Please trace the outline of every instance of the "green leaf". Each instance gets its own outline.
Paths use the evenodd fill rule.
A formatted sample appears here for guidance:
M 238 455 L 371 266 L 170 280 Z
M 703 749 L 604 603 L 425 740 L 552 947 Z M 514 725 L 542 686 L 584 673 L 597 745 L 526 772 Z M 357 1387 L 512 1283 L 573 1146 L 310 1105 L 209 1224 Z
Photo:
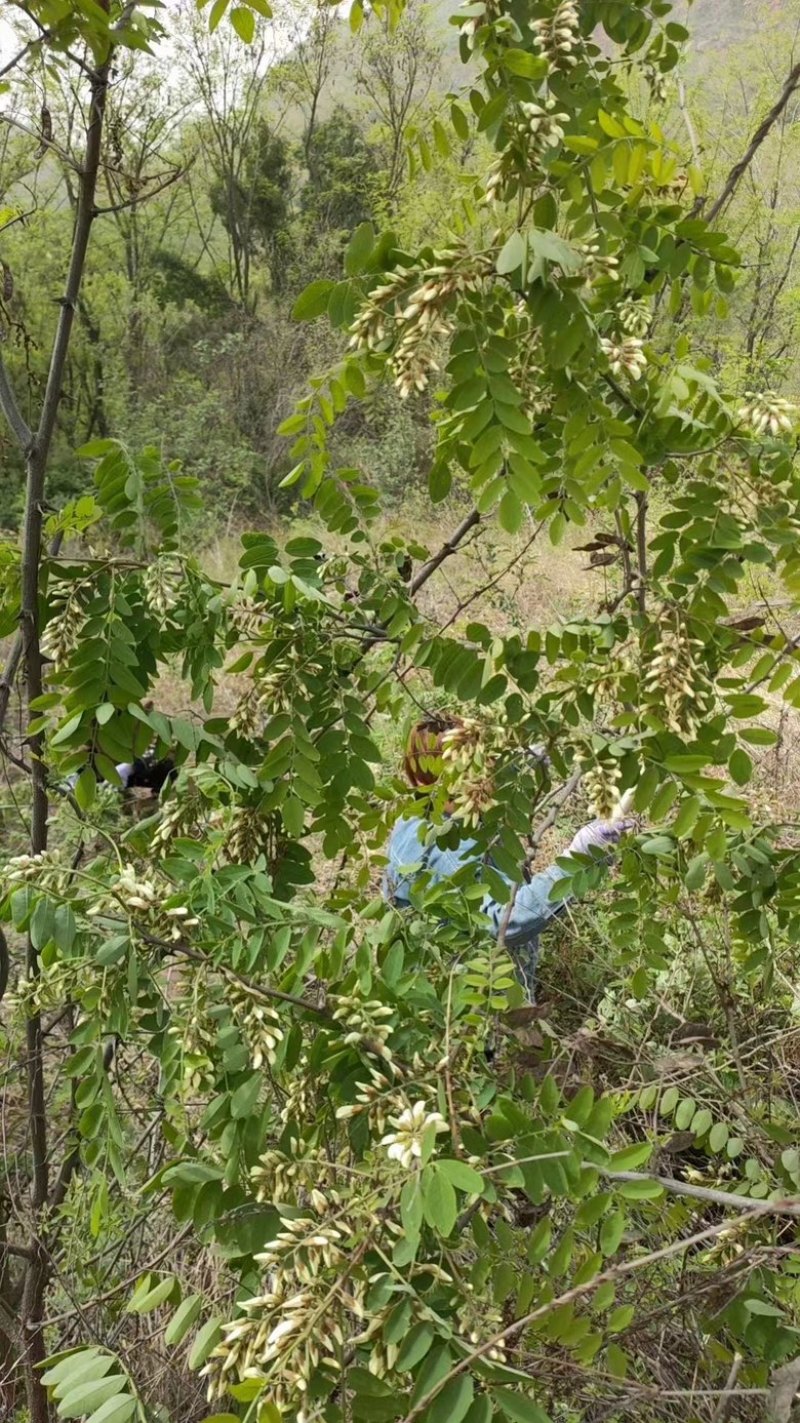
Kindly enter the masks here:
M 688 796 L 681 804 L 672 827 L 673 834 L 679 839 L 684 837 L 692 831 L 699 817 L 701 806 L 699 798 L 695 796 Z
M 365 221 L 358 226 L 352 236 L 346 250 L 344 261 L 345 272 L 350 276 L 358 275 L 364 270 L 374 249 L 375 243 L 375 233 L 371 222 Z
M 409 1371 L 415 1368 L 427 1354 L 435 1337 L 433 1328 L 428 1322 L 424 1321 L 412 1327 L 405 1339 L 398 1354 L 395 1367 L 401 1372 Z
M 506 241 L 498 256 L 496 263 L 496 269 L 499 275 L 509 274 L 519 269 L 525 260 L 527 251 L 527 244 L 525 239 L 519 231 L 514 231 Z
M 507 48 L 502 53 L 502 64 L 510 73 L 528 79 L 536 79 L 541 77 L 547 72 L 547 62 L 544 58 L 534 55 L 526 50 L 515 48 Z
M 400 1199 L 401 1215 L 401 1221 L 406 1234 L 417 1237 L 420 1231 L 423 1217 L 422 1194 L 421 1182 L 419 1176 L 413 1176 L 403 1186 Z
M 600 1230 L 599 1243 L 602 1254 L 608 1257 L 614 1255 L 618 1249 L 626 1226 L 626 1217 L 623 1211 L 616 1211 L 604 1220 Z
M 117 1358 L 106 1351 L 95 1348 L 83 1348 L 79 1347 L 46 1361 L 50 1366 L 42 1376 L 42 1381 L 46 1387 L 51 1388 L 62 1395 L 71 1388 L 76 1388 L 79 1382 L 92 1381 L 105 1377 L 118 1362 Z
M 198 1294 L 193 1294 L 185 1298 L 178 1307 L 166 1328 L 164 1335 L 164 1341 L 169 1346 L 179 1345 L 186 1336 L 198 1318 L 202 1308 L 202 1297 Z
M 81 725 L 83 718 L 83 712 L 78 712 L 67 719 L 59 728 L 50 740 L 52 745 L 60 745 L 68 741 L 75 733 Z
M 437 1164 L 431 1164 L 423 1170 L 421 1180 L 423 1209 L 424 1217 L 428 1224 L 446 1237 L 452 1232 L 457 1216 L 457 1199 L 452 1185 L 445 1175 L 439 1172 Z
M 675 1124 L 678 1130 L 686 1130 L 694 1117 L 696 1109 L 696 1104 L 694 1098 L 686 1098 L 681 1100 L 677 1108 L 675 1115 Z
M 335 285 L 333 281 L 325 279 L 321 279 L 313 282 L 299 295 L 292 309 L 292 319 L 296 321 L 305 321 L 315 319 L 327 312 L 330 294 Z M 293 433 L 289 430 L 284 430 L 289 421 L 279 428 L 279 433 Z M 302 416 L 298 429 L 304 428 L 306 416 Z
M 615 1333 L 620 1332 L 628 1328 L 634 1316 L 635 1308 L 633 1305 L 623 1305 L 612 1312 L 607 1321 L 606 1328 L 610 1333 Z
M 229 0 L 214 0 L 209 18 L 209 33 L 213 34 L 218 27 L 229 5 Z
M 262 1083 L 262 1074 L 256 1071 L 240 1085 L 234 1092 L 231 1098 L 231 1116 L 236 1120 L 249 1116 L 255 1107 L 261 1091 Z
M 201 1328 L 196 1335 L 188 1356 L 188 1366 L 193 1371 L 200 1369 L 206 1361 L 221 1337 L 221 1321 L 216 1317 L 212 1317 Z
M 751 759 L 743 749 L 739 748 L 732 753 L 728 765 L 731 777 L 737 785 L 742 786 L 750 781 L 753 771 L 753 764 Z
M 457 137 L 463 141 L 469 140 L 469 122 L 466 115 L 457 103 L 452 102 L 450 108 L 450 116 L 452 125 Z
M 784 1311 L 769 1302 L 756 1298 L 751 1298 L 743 1301 L 744 1308 L 750 1313 L 762 1317 L 784 1319 Z
M 426 1423 L 461 1423 L 472 1404 L 474 1393 L 474 1382 L 469 1374 L 462 1374 L 445 1385 L 423 1416 Z
M 223 1172 L 220 1168 L 201 1161 L 187 1160 L 176 1164 L 166 1169 L 160 1179 L 164 1185 L 183 1184 L 195 1184 L 222 1180 Z
M 538 258 L 558 264 L 566 274 L 574 273 L 583 266 L 583 259 L 581 255 L 556 233 L 547 231 L 535 231 L 530 234 L 530 244 L 534 253 Z
M 665 1116 L 670 1116 L 674 1111 L 678 1103 L 680 1094 L 677 1087 L 671 1086 L 665 1090 L 660 1099 L 659 1106 L 659 1114 Z
M 611 1164 L 613 1170 L 635 1170 L 648 1162 L 652 1154 L 653 1146 L 652 1142 L 642 1142 L 633 1144 L 620 1150 L 612 1155 Z
M 126 1308 L 126 1312 L 142 1315 L 148 1313 L 157 1308 L 168 1300 L 175 1290 L 176 1282 L 174 1276 L 170 1276 L 160 1282 L 141 1297 L 137 1297 L 138 1293 L 129 1302 Z
M 251 45 L 255 35 L 255 17 L 251 9 L 241 7 L 236 7 L 231 11 L 230 20 L 236 32 L 245 44 Z
M 484 1183 L 481 1174 L 466 1163 L 458 1160 L 444 1159 L 436 1159 L 436 1170 L 444 1175 L 455 1188 L 463 1190 L 471 1194 L 480 1194 L 483 1190 Z
M 281 815 L 288 834 L 294 839 L 299 839 L 303 832 L 305 817 L 305 809 L 302 802 L 297 796 L 289 795 L 281 806 Z
M 127 1423 L 138 1407 L 136 1399 L 126 1394 L 122 1394 L 107 1400 L 88 1418 L 87 1423 Z
M 98 1380 L 88 1381 L 63 1394 L 58 1406 L 58 1413 L 61 1418 L 81 1418 L 94 1412 L 101 1404 L 125 1392 L 128 1382 L 125 1376 L 117 1374 Z
M 98 439 L 89 442 L 78 448 L 75 452 L 78 457 L 90 459 L 101 458 L 119 448 L 117 442 L 112 439 Z
M 536 1404 L 529 1398 L 505 1388 L 492 1390 L 492 1398 L 496 1406 L 511 1423 L 551 1423 L 549 1416 Z
M 704 1108 L 695 1113 L 691 1123 L 691 1129 L 695 1136 L 700 1137 L 706 1135 L 710 1130 L 713 1123 L 712 1113 L 708 1109 Z
M 450 1370 L 453 1360 L 448 1348 L 442 1344 L 429 1352 L 422 1365 L 415 1381 L 410 1400 L 411 1407 L 414 1408 L 441 1383 Z
M 709 1147 L 714 1152 L 719 1152 L 723 1150 L 727 1144 L 729 1139 L 729 1127 L 724 1123 L 718 1121 L 711 1129 L 709 1136 Z

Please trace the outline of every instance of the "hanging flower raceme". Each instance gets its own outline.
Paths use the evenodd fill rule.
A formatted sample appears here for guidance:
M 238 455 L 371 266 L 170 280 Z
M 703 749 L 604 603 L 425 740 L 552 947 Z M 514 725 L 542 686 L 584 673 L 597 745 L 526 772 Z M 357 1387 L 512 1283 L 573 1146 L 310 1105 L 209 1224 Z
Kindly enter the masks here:
M 619 806 L 620 799 L 619 786 L 621 775 L 621 768 L 618 762 L 607 760 L 582 762 L 582 785 L 589 801 L 593 816 L 602 820 L 610 820 Z
M 226 994 L 231 1004 L 236 1023 L 248 1049 L 252 1068 L 257 1071 L 266 1063 L 274 1067 L 278 1049 L 284 1038 L 284 1031 L 280 1028 L 278 1014 L 260 998 L 242 987 L 227 985 Z
M 604 251 L 598 235 L 594 234 L 586 240 L 575 244 L 577 250 L 583 257 L 583 274 L 589 284 L 603 279 L 615 281 L 619 278 L 619 259 L 615 254 Z
M 569 69 L 576 65 L 580 48 L 580 18 L 576 0 L 561 0 L 551 17 L 541 18 L 530 23 L 530 28 L 533 33 L 537 48 L 547 58 L 550 73 L 562 69 Z
M 49 659 L 59 672 L 79 646 L 85 621 L 85 613 L 79 599 L 70 592 L 56 591 L 53 595 L 53 601 L 51 613 L 41 638 L 41 651 L 44 657 Z
M 176 604 L 180 585 L 180 570 L 173 562 L 160 558 L 155 558 L 151 562 L 145 572 L 143 581 L 145 601 L 150 611 L 168 625 L 176 625 L 169 615 Z
M 619 325 L 626 335 L 640 338 L 644 337 L 649 329 L 652 318 L 651 306 L 648 300 L 644 298 L 637 299 L 628 298 L 620 305 L 617 315 Z
M 118 913 L 121 906 L 149 932 L 178 941 L 188 928 L 198 927 L 200 921 L 184 903 L 169 903 L 177 897 L 173 886 L 164 877 L 143 875 L 130 863 L 121 869 L 116 880 L 110 884 L 107 891 L 87 911 L 88 915 L 94 917 Z
M 389 343 L 395 344 L 390 361 L 399 395 L 403 399 L 426 388 L 431 373 L 439 369 L 438 355 L 441 343 L 450 336 L 453 328 L 452 302 L 455 297 L 477 289 L 490 270 L 488 259 L 474 257 L 463 249 L 435 251 L 433 264 L 412 271 L 405 267 L 372 291 L 351 328 L 350 347 L 357 350 L 377 350 Z
M 608 360 L 612 374 L 618 376 L 626 374 L 635 381 L 641 378 L 647 365 L 647 358 L 644 352 L 642 339 L 632 336 L 621 338 L 602 338 L 600 344 L 602 352 Z
M 677 734 L 692 735 L 714 706 L 713 687 L 701 663 L 699 650 L 704 647 L 702 641 L 691 636 L 678 611 L 666 611 L 661 623 L 654 656 L 649 663 L 644 676 L 644 692 L 653 702 L 653 709 L 669 729 Z
M 791 432 L 794 427 L 798 407 L 769 389 L 763 393 L 745 392 L 745 403 L 738 411 L 738 419 L 752 430 L 755 435 L 759 436 L 767 434 L 775 436 Z
M 514 115 L 506 119 L 512 141 L 493 160 L 487 176 L 484 203 L 504 202 L 510 200 L 520 187 L 537 187 L 541 181 L 541 166 L 543 158 L 559 148 L 564 138 L 564 125 L 569 122 L 570 114 L 558 108 L 557 100 L 550 96 L 541 104 L 530 101 L 520 103 Z

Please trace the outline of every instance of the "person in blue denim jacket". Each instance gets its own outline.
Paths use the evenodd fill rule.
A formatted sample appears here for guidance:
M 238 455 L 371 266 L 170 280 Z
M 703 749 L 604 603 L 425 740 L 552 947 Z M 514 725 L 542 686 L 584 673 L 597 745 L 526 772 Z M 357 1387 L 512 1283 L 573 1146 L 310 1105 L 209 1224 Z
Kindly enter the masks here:
M 414 888 L 424 879 L 429 885 L 451 881 L 469 866 L 473 866 L 477 875 L 484 862 L 484 851 L 475 839 L 466 834 L 453 849 L 439 846 L 432 831 L 434 823 L 423 815 L 400 818 L 393 829 L 388 846 L 388 862 L 383 881 L 383 896 L 399 908 L 409 907 Z M 569 872 L 555 863 L 515 886 L 512 880 L 502 875 L 508 886 L 508 899 L 501 901 L 486 893 L 480 908 L 496 938 L 504 928 L 503 938 L 532 1003 L 541 933 L 569 900 L 552 901 L 551 892 L 555 883 Z M 419 722 L 409 735 L 404 764 L 407 779 L 417 789 L 431 787 L 439 777 L 445 733 L 458 722 L 444 717 Z M 565 854 L 587 855 L 593 848 L 610 850 L 630 826 L 631 821 L 610 822 L 595 820 L 577 832 Z

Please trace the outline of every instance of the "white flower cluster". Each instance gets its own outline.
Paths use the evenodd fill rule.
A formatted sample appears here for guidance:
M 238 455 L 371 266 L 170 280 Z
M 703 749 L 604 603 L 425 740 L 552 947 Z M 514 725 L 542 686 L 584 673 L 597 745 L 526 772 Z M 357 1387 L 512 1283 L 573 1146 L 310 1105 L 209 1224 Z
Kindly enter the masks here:
M 616 255 L 603 251 L 599 238 L 595 234 L 586 241 L 577 244 L 577 249 L 583 257 L 584 265 L 584 276 L 589 283 L 602 279 L 611 280 L 617 280 L 619 276 L 619 259 Z
M 619 806 L 619 782 L 621 775 L 621 768 L 617 762 L 591 762 L 582 772 L 582 785 L 590 804 L 593 816 L 601 820 L 610 820 Z
M 161 920 L 161 926 L 174 940 L 178 940 L 185 929 L 198 926 L 200 920 L 192 915 L 188 907 L 182 904 L 165 906 L 165 901 L 174 896 L 174 890 L 166 881 L 160 884 L 154 879 L 140 875 L 133 865 L 127 864 L 122 869 L 116 881 L 110 888 L 110 894 L 90 907 L 87 912 L 90 917 L 107 914 L 110 906 L 118 906 L 120 900 L 125 908 L 156 923 Z
M 426 388 L 431 372 L 438 370 L 438 347 L 452 331 L 452 316 L 448 309 L 454 297 L 479 289 L 489 270 L 488 259 L 477 259 L 463 249 L 452 248 L 435 251 L 433 263 L 420 270 L 402 269 L 372 291 L 351 327 L 349 347 L 358 350 L 378 350 L 393 336 L 398 339 L 390 361 L 399 395 L 403 399 Z
M 364 1084 L 357 1092 L 355 1102 L 341 1106 L 336 1110 L 336 1119 L 347 1120 L 366 1113 L 371 1131 L 379 1133 L 384 1131 L 388 1114 L 397 1103 L 394 1084 L 388 1076 L 373 1066 L 369 1066 L 370 1082 Z
M 173 619 L 168 619 L 167 615 L 175 607 L 180 583 L 180 570 L 162 558 L 156 558 L 149 565 L 144 575 L 144 593 L 145 601 L 150 611 L 163 620 L 168 620 L 172 626 L 176 625 Z
M 530 25 L 537 47 L 549 59 L 549 72 L 562 68 L 573 68 L 577 62 L 577 55 L 580 45 L 579 23 L 580 19 L 576 0 L 561 0 L 551 17 L 534 20 Z
M 390 1124 L 395 1129 L 381 1139 L 380 1145 L 387 1148 L 387 1154 L 390 1160 L 396 1160 L 407 1169 L 411 1167 L 415 1160 L 421 1157 L 424 1140 L 427 1133 L 432 1131 L 436 1134 L 447 1132 L 450 1126 L 438 1111 L 430 1111 L 424 1100 L 419 1100 L 407 1107 L 396 1118 L 390 1118 Z
M 775 436 L 791 432 L 794 427 L 798 407 L 770 390 L 761 393 L 745 392 L 745 403 L 738 411 L 738 419 L 746 425 L 758 436 L 768 434 Z
M 77 598 L 68 594 L 54 597 L 54 606 L 41 638 L 41 650 L 43 655 L 51 660 L 57 669 L 61 669 L 79 645 L 85 621 L 84 610 Z
M 647 365 L 647 358 L 644 352 L 642 340 L 638 337 L 628 336 L 621 339 L 617 338 L 612 339 L 604 338 L 600 341 L 601 350 L 608 360 L 612 372 L 616 377 L 626 373 L 635 381 L 641 377 Z
M 347 1031 L 344 1041 L 348 1046 L 364 1046 L 389 1062 L 393 1054 L 386 1044 L 393 1030 L 392 1025 L 385 1020 L 394 1016 L 394 1008 L 377 1000 L 362 1000 L 356 997 L 331 995 L 328 1005 L 333 1005 L 332 1018 L 344 1025 Z
M 712 710 L 714 702 L 713 688 L 698 658 L 696 650 L 704 648 L 702 641 L 690 637 L 687 630 L 678 619 L 667 617 L 662 625 L 658 642 L 644 678 L 644 691 L 654 699 L 654 709 L 669 729 L 678 734 L 694 734 L 703 716 Z
M 243 640 L 255 640 L 263 631 L 264 607 L 240 587 L 232 590 L 225 600 L 227 615 L 231 625 Z
M 482 13 L 477 14 L 471 13 L 467 16 L 460 19 L 459 27 L 462 35 L 465 38 L 468 50 L 474 49 L 475 37 L 480 28 L 496 19 L 502 13 L 502 0 L 484 0 Z M 473 11 L 475 7 L 471 5 L 469 10 Z
M 236 1021 L 249 1050 L 252 1068 L 257 1071 L 266 1063 L 274 1065 L 277 1051 L 284 1038 L 277 1014 L 269 1005 L 256 999 L 245 990 L 229 988 L 228 992 Z
M 44 851 L 34 855 L 26 854 L 11 857 L 5 862 L 4 871 L 4 878 L 7 883 L 20 883 L 39 879 L 44 869 L 54 864 L 53 853 Z
M 518 131 L 531 136 L 534 150 L 541 152 L 549 148 L 558 147 L 563 139 L 564 131 L 563 125 L 570 121 L 568 112 L 558 110 L 556 98 L 548 97 L 542 105 L 531 101 L 522 102 L 519 107 L 523 118 L 521 123 L 517 125 Z
M 550 96 L 543 104 L 524 102 L 519 105 L 516 118 L 508 120 L 513 142 L 495 157 L 489 169 L 483 201 L 487 204 L 508 200 L 520 186 L 532 187 L 540 183 L 540 161 L 546 153 L 559 147 L 564 137 L 564 126 L 569 120 L 569 114 L 558 109 L 556 100 Z
M 620 328 L 628 335 L 641 338 L 645 336 L 650 326 L 652 315 L 651 307 L 648 300 L 644 298 L 627 298 L 620 306 L 617 316 Z

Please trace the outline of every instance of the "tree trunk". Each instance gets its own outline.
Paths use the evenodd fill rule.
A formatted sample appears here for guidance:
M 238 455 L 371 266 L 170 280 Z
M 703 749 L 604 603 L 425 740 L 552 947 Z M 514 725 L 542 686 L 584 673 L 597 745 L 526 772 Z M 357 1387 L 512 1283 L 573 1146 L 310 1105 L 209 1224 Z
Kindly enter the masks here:
M 81 174 L 69 269 L 54 341 L 39 425 L 26 455 L 27 480 L 21 575 L 21 630 L 28 706 L 42 694 L 42 661 L 39 631 L 39 593 L 42 552 L 43 509 L 48 461 L 62 392 L 65 369 L 95 209 L 95 198 L 110 61 L 106 61 L 92 78 L 84 167 Z M 26 1347 L 22 1361 L 30 1423 L 49 1423 L 49 1405 L 36 1367 L 46 1357 L 42 1324 L 50 1267 L 44 1235 L 49 1198 L 49 1181 L 42 1018 L 36 1013 L 27 1023 L 27 1087 L 32 1163 L 31 1203 L 33 1223 L 19 1315 Z M 32 776 L 31 854 L 37 855 L 47 849 L 48 821 L 47 774 L 42 733 L 36 732 L 28 737 Z M 29 934 L 25 965 L 29 980 L 35 982 L 40 974 L 38 951 Z

